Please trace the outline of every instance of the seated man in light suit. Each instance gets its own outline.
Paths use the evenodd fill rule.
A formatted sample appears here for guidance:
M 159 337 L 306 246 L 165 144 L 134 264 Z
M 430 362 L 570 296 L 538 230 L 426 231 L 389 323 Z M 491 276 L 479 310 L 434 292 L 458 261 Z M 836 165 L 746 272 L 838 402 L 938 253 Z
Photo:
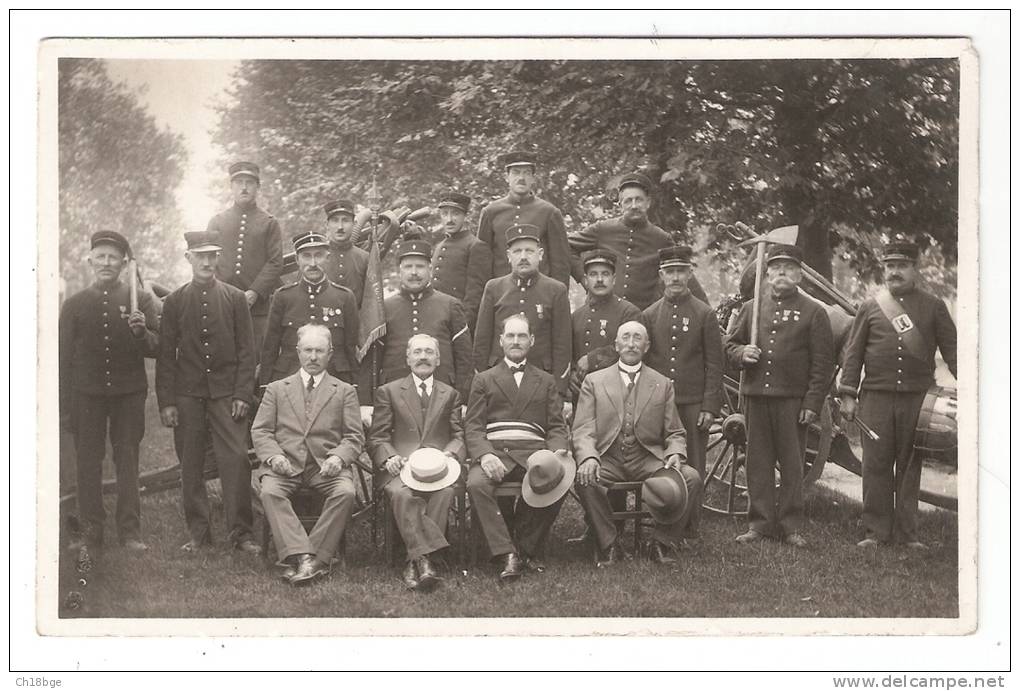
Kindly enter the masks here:
M 495 366 L 474 376 L 465 421 L 465 436 L 469 455 L 474 461 L 467 476 L 467 489 L 475 515 L 480 524 L 491 555 L 500 559 L 500 580 L 509 581 L 522 577 L 524 568 L 541 573 L 546 567 L 540 560 L 545 541 L 570 486 L 576 467 L 567 450 L 567 430 L 563 415 L 563 407 L 555 378 L 526 360 L 534 341 L 529 321 L 523 314 L 505 318 L 499 337 L 504 356 Z M 504 481 L 522 481 L 522 495 L 515 505 L 500 506 L 495 495 L 495 488 Z M 543 462 L 528 464 L 534 455 Z M 507 524 L 513 527 L 513 537 Z
M 676 561 L 668 553 L 680 541 L 693 507 L 700 503 L 701 481 L 698 472 L 685 463 L 686 450 L 684 429 L 675 406 L 672 381 L 641 362 L 650 345 L 647 331 L 641 323 L 630 320 L 619 327 L 614 344 L 620 357 L 618 363 L 590 374 L 583 381 L 572 428 L 572 438 L 575 456 L 578 460 L 577 483 L 578 494 L 596 538 L 598 565 L 610 564 L 627 556 L 619 542 L 618 530 L 613 521 L 606 488 L 598 482 L 645 481 L 643 499 L 656 524 L 649 547 L 649 557 L 658 564 Z
M 437 339 L 427 334 L 417 334 L 408 340 L 405 354 L 411 375 L 382 385 L 375 392 L 373 421 L 368 436 L 368 448 L 376 469 L 374 484 L 386 493 L 407 552 L 407 561 L 402 575 L 406 588 L 427 591 L 439 584 L 440 580 L 428 555 L 449 546 L 445 536 L 449 510 L 454 496 L 453 486 L 460 473 L 460 463 L 465 455 L 460 396 L 454 388 L 433 376 L 440 362 L 440 347 Z M 452 460 L 443 472 L 430 477 L 416 476 L 416 467 L 407 464 L 409 455 L 422 448 L 438 449 Z
M 252 426 L 251 435 L 256 455 L 262 465 L 257 472 L 265 515 L 271 527 L 280 564 L 287 567 L 283 577 L 293 585 L 303 585 L 324 576 L 352 513 L 356 494 L 352 466 L 361 452 L 365 440 L 355 388 L 325 372 L 332 353 L 330 331 L 322 325 L 310 324 L 299 328 L 297 348 L 300 367 L 297 373 L 268 385 Z M 311 487 L 326 496 L 322 512 L 312 532 L 307 534 L 291 506 L 290 496 L 300 487 Z

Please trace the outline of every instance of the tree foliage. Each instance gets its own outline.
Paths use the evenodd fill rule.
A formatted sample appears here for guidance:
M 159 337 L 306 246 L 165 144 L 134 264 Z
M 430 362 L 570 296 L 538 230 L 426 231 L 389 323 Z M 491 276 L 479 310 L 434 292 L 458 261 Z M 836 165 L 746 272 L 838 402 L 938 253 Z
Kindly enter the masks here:
M 59 206 L 61 274 L 68 294 L 89 285 L 93 277 L 86 263 L 90 235 L 99 230 L 114 230 L 124 235 L 131 244 L 145 278 L 173 285 L 177 278 L 166 274 L 174 268 L 165 258 L 180 254 L 181 221 L 174 194 L 183 176 L 187 153 L 180 136 L 160 128 L 128 88 L 111 80 L 101 59 L 61 59 L 58 66 Z
M 952 261 L 956 248 L 958 63 L 953 60 L 620 61 L 521 61 L 255 61 L 243 63 L 235 76 L 234 103 L 222 109 L 216 138 L 229 159 L 252 156 L 264 166 L 263 194 L 289 230 L 321 224 L 321 202 L 339 193 L 362 202 L 375 174 L 389 206 L 432 204 L 444 188 L 455 187 L 474 197 L 477 207 L 506 191 L 497 155 L 513 146 L 532 147 L 542 158 L 540 194 L 560 207 L 575 229 L 613 211 L 617 175 L 639 168 L 659 182 L 652 220 L 696 245 L 724 272 L 735 260 L 732 243 L 715 238 L 715 224 L 741 220 L 760 230 L 797 223 L 809 262 L 828 276 L 833 247 L 858 271 L 872 274 L 876 268 L 869 247 L 877 235 L 899 233 L 931 240 Z

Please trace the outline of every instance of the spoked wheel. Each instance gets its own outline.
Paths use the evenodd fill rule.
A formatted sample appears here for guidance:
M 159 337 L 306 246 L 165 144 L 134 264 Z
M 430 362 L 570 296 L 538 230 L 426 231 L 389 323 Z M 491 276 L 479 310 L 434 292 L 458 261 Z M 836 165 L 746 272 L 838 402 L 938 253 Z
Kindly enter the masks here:
M 721 515 L 742 516 L 747 514 L 749 501 L 747 490 L 746 463 L 746 419 L 739 407 L 739 385 L 736 379 L 726 376 L 724 380 L 724 401 L 721 413 L 710 429 L 706 462 L 706 474 L 703 498 L 703 509 Z M 832 444 L 832 411 L 829 405 L 823 405 L 819 419 L 808 428 L 805 453 L 804 486 L 808 486 L 820 476 Z

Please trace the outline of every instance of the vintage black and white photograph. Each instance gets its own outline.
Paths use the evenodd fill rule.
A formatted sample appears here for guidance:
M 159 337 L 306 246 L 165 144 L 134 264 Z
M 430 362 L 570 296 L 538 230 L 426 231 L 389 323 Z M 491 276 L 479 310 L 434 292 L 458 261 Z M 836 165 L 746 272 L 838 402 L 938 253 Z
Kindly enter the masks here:
M 39 349 L 53 376 L 40 378 L 40 462 L 52 471 L 40 483 L 40 631 L 153 635 L 192 620 L 272 620 L 280 629 L 310 619 L 318 632 L 691 632 L 968 633 L 976 623 L 977 367 L 976 59 L 965 39 L 748 41 L 451 39 L 87 41 L 54 39 L 41 52 L 41 190 L 40 265 L 57 278 L 40 291 Z

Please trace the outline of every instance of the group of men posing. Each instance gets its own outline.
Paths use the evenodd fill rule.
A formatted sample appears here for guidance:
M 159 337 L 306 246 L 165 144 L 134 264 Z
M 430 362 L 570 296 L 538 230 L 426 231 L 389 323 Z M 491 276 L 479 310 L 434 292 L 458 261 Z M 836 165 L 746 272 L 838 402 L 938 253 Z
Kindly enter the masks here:
M 152 296 L 141 291 L 135 311 L 121 273 L 131 249 L 122 235 L 104 230 L 92 236 L 90 259 L 97 282 L 64 302 L 60 318 L 61 425 L 74 434 L 78 473 L 78 502 L 87 542 L 103 544 L 102 464 L 108 428 L 118 485 L 116 524 L 120 541 L 127 549 L 144 550 L 139 521 L 138 446 L 144 431 L 145 357 L 156 357 L 156 392 L 162 423 L 172 428 L 182 472 L 183 509 L 190 537 L 182 548 L 192 552 L 212 543 L 204 474 L 209 439 L 219 468 L 229 543 L 250 554 L 261 552 L 253 537 L 247 434 L 257 383 L 266 385 L 251 426 L 257 485 L 285 579 L 297 586 L 325 576 L 354 507 L 354 465 L 364 450 L 370 456 L 407 551 L 402 578 L 409 589 L 430 590 L 441 581 L 435 555 L 448 546 L 445 535 L 453 485 L 465 468 L 467 495 L 502 581 L 545 570 L 544 543 L 571 486 L 583 505 L 596 565 L 626 560 L 608 486 L 614 482 L 641 481 L 644 504 L 656 525 L 646 552 L 657 563 L 673 562 L 677 545 L 697 536 L 709 428 L 721 409 L 723 361 L 740 370 L 747 421 L 748 530 L 736 539 L 748 543 L 768 537 L 802 548 L 804 432 L 817 417 L 834 382 L 836 359 L 827 311 L 800 290 L 802 253 L 795 246 L 773 245 L 768 249 L 757 336 L 752 339 L 752 301 L 745 302 L 725 337 L 693 274 L 693 252 L 647 220 L 652 184 L 642 173 L 623 176 L 618 186 L 621 215 L 567 235 L 560 211 L 534 194 L 536 160 L 519 150 L 504 157 L 508 194 L 483 208 L 476 234 L 464 227 L 471 199 L 452 191 L 437 204 L 445 236 L 436 246 L 411 233 L 395 245 L 400 291 L 385 300 L 386 330 L 376 358 L 358 359 L 358 311 L 365 289 L 368 252 L 355 244 L 355 204 L 342 199 L 325 204 L 326 227 L 293 236 L 299 279 L 277 289 L 284 259 L 280 227 L 256 202 L 260 169 L 247 161 L 230 166 L 234 206 L 210 220 L 208 230 L 185 233 L 193 279 L 167 296 L 160 316 Z M 898 242 L 885 249 L 887 287 L 861 307 L 850 332 L 839 390 L 846 416 L 855 416 L 858 391 L 863 392 L 861 413 L 881 437 L 864 445 L 864 547 L 895 540 L 919 548 L 915 520 L 920 467 L 909 463 L 914 428 L 924 393 L 932 384 L 936 346 L 955 376 L 955 328 L 943 302 L 917 288 L 917 246 Z M 314 530 L 305 532 L 289 500 L 300 486 L 322 492 L 325 504 Z M 571 313 L 566 289 L 571 274 L 587 289 L 586 303 Z M 496 495 L 504 483 L 519 483 L 519 497 Z

